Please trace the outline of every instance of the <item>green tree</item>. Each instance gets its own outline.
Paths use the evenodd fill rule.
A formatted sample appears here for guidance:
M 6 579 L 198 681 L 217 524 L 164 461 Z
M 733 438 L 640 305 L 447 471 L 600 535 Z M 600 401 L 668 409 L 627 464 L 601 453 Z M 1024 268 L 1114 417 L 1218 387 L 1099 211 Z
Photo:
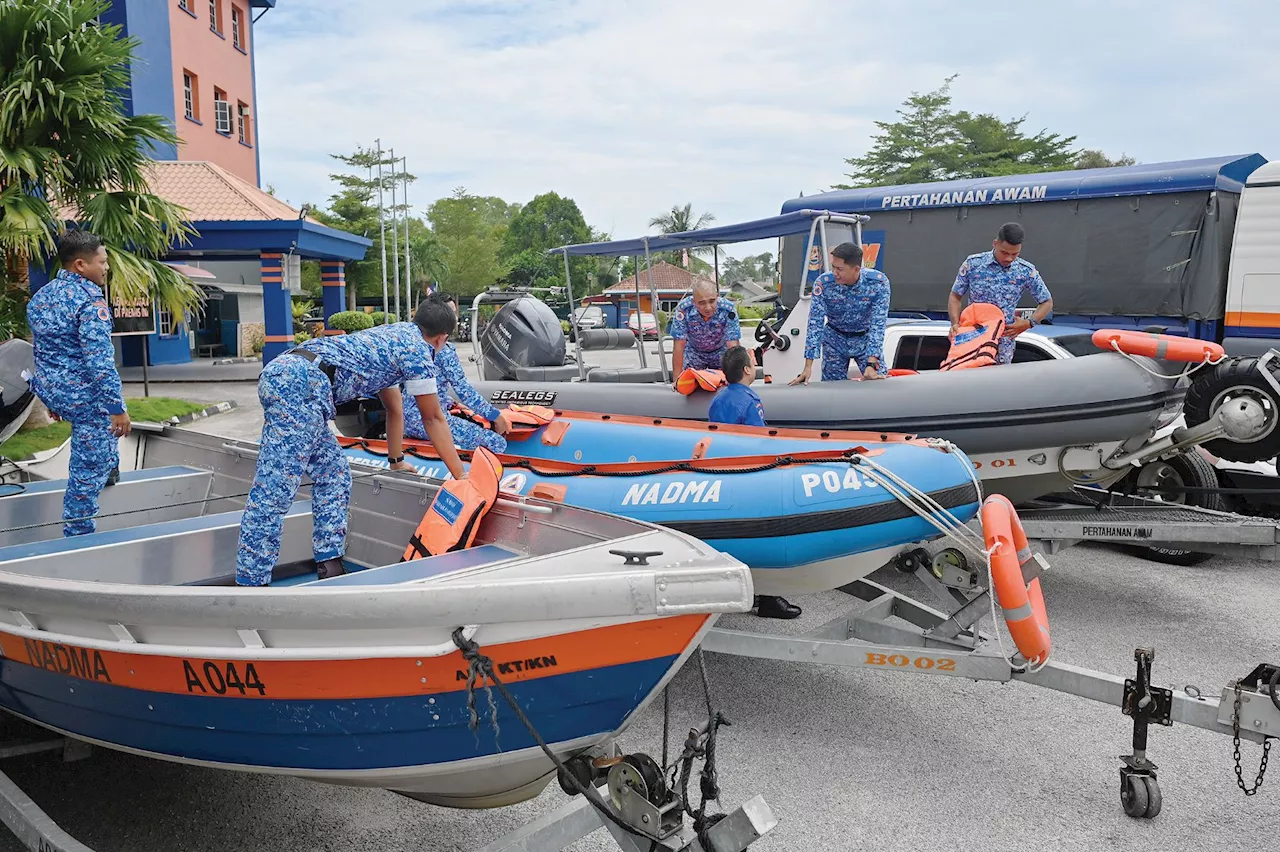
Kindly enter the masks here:
M 450 197 L 437 200 L 428 207 L 427 218 L 447 258 L 447 270 L 441 280 L 442 287 L 462 298 L 472 296 L 498 281 L 508 270 L 499 257 L 507 228 L 520 209 L 519 204 L 510 204 L 497 197 L 474 196 L 460 186 Z
M 125 115 L 122 93 L 129 90 L 129 66 L 139 41 L 124 37 L 120 27 L 100 25 L 98 19 L 109 7 L 107 0 L 0 0 L 0 253 L 4 255 L 0 273 L 7 288 L 29 261 L 49 269 L 66 219 L 102 237 L 108 246 L 112 294 L 132 298 L 151 296 L 180 318 L 202 301 L 198 287 L 160 260 L 174 244 L 187 243 L 195 232 L 181 208 L 150 193 L 145 170 L 149 162 L 145 152 L 155 145 L 176 145 L 177 135 L 160 115 Z
M 1076 169 L 1085 169 L 1126 166 L 1135 165 L 1137 161 L 1133 157 L 1123 154 L 1115 160 L 1108 158 L 1102 151 L 1094 149 L 1085 149 L 1079 153 L 1074 162 L 1072 167 Z
M 1043 129 L 1029 137 L 1022 128 L 1027 116 L 1006 120 L 989 113 L 953 112 L 950 88 L 957 75 L 952 75 L 936 90 L 922 94 L 913 92 L 897 111 L 898 121 L 876 121 L 877 131 L 871 149 L 863 156 L 844 160 L 851 168 L 850 183 L 835 186 L 841 189 L 1021 174 L 1077 168 L 1083 152 L 1072 149 L 1076 136 L 1063 136 Z
M 773 282 L 776 278 L 774 258 L 771 252 L 765 252 L 760 254 L 746 257 L 741 259 L 729 257 L 723 265 L 721 275 L 721 284 L 728 285 L 746 281 L 755 282 Z
M 510 267 L 506 279 L 516 285 L 551 287 L 564 287 L 564 261 L 562 256 L 548 254 L 549 250 L 561 246 L 592 241 L 592 232 L 575 201 L 549 191 L 535 197 L 513 217 L 506 231 L 499 258 Z M 575 296 L 585 295 L 591 286 L 590 279 L 597 265 L 591 257 L 569 257 L 569 266 L 575 288 Z
M 650 227 L 657 227 L 662 234 L 675 234 L 701 230 L 717 220 L 715 215 L 706 211 L 694 217 L 691 202 L 683 206 L 673 205 L 669 211 L 650 219 L 649 223 Z M 689 249 L 689 261 L 688 268 L 691 273 L 710 276 L 714 271 L 713 266 L 700 258 L 719 251 L 718 247 L 703 246 Z M 676 266 L 683 266 L 682 251 L 653 252 L 652 258 L 655 263 L 659 260 L 664 260 Z

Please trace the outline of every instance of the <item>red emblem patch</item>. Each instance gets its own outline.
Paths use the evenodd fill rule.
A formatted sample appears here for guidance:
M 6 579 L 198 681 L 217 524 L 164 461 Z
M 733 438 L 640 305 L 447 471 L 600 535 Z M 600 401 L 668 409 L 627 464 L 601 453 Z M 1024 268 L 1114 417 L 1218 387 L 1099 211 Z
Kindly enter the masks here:
M 97 312 L 98 318 L 103 321 L 110 322 L 111 318 L 109 310 L 105 307 L 98 307 Z

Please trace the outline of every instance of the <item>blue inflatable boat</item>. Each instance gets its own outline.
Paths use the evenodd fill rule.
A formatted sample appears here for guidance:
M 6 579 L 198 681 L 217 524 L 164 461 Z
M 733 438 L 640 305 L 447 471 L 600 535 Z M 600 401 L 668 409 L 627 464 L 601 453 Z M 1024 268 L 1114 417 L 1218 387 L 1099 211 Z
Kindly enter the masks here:
M 974 517 L 981 501 L 975 472 L 964 453 L 936 442 L 886 434 L 804 432 L 556 411 L 555 421 L 510 441 L 507 454 L 500 457 L 505 467 L 502 489 L 661 524 L 695 536 L 751 566 L 757 595 L 797 595 L 834 589 L 874 572 L 909 544 L 938 537 L 937 527 L 899 499 L 904 482 L 964 522 Z M 356 464 L 387 467 L 385 441 L 340 437 L 346 455 Z M 405 440 L 406 459 L 427 477 L 448 478 L 448 473 L 428 442 Z

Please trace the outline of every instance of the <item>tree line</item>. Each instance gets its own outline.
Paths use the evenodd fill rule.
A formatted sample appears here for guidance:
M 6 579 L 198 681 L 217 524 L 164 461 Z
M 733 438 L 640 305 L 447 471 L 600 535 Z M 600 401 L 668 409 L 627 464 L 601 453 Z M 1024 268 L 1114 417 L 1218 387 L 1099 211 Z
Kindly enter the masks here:
M 111 287 L 127 297 L 150 295 L 178 319 L 200 306 L 201 289 L 160 260 L 196 234 L 184 210 L 150 192 L 146 178 L 147 150 L 177 142 L 175 131 L 160 115 L 126 115 L 123 96 L 139 42 L 117 26 L 100 23 L 108 0 L 2 0 L 5 15 L 0 30 L 0 317 L 0 336 L 26 336 L 27 265 L 51 267 L 57 238 L 70 220 L 103 236 L 110 252 Z M 564 261 L 546 252 L 559 245 L 606 240 L 610 235 L 589 225 L 575 201 L 551 191 L 520 204 L 459 189 L 427 206 L 425 216 L 408 216 L 408 245 L 415 296 L 433 283 L 465 299 L 494 284 L 564 287 Z M 1027 116 L 1013 119 L 952 108 L 951 76 L 936 91 L 908 96 L 894 121 L 879 121 L 867 153 L 844 161 L 851 167 L 843 187 L 882 185 L 1130 164 L 1134 159 L 1075 147 L 1076 138 L 1042 130 L 1030 136 L 1023 128 Z M 383 293 L 374 152 L 360 150 L 336 157 L 347 169 L 331 176 L 337 185 L 326 206 L 311 211 L 316 220 L 375 241 L 365 259 L 346 268 L 350 301 Z M 689 253 L 689 270 L 706 275 L 718 270 L 723 282 L 777 280 L 771 252 L 737 259 L 711 249 Z M 569 263 L 576 297 L 596 293 L 634 272 L 634 261 L 575 257 Z M 662 234 L 708 227 L 716 218 L 685 203 L 652 218 L 648 224 Z M 320 295 L 318 265 L 305 264 L 303 287 Z M 658 253 L 655 259 L 684 264 L 683 253 Z M 402 203 L 390 218 L 407 213 Z

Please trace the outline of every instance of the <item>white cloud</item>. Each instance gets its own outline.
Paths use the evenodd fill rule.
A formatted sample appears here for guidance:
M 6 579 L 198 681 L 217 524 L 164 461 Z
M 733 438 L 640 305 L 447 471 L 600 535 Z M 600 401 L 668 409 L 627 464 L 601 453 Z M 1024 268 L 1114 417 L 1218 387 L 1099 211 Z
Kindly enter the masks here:
M 888 120 L 909 92 L 933 90 L 949 73 L 961 73 L 953 88 L 956 106 L 1011 117 L 1028 113 L 1027 129 L 1079 134 L 1078 144 L 1153 161 L 1267 150 L 1280 135 L 1280 118 L 1273 106 L 1280 70 L 1274 57 L 1280 26 L 1268 0 L 1216 5 L 1174 0 L 1159 7 L 1116 0 L 1049 8 L 1002 3 L 721 0 L 463 0 L 422 2 L 309 0 L 281 4 L 255 26 L 263 179 L 293 202 L 324 202 L 333 189 L 326 176 L 339 165 L 328 157 L 382 139 L 420 178 L 411 191 L 418 208 L 458 187 L 522 202 L 549 189 L 575 198 L 590 223 L 623 238 L 647 232 L 647 219 L 679 202 L 716 213 L 721 224 L 770 215 L 801 190 L 810 195 L 843 180 L 844 158 L 865 152 L 876 120 Z

